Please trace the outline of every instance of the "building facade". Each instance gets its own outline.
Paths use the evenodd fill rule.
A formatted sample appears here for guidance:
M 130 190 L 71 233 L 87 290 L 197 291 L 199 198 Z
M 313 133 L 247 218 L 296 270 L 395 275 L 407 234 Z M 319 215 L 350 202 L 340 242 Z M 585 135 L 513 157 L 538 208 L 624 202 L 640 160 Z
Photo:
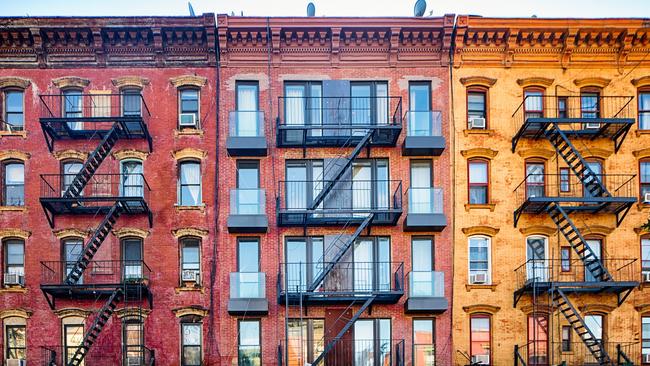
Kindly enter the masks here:
M 647 175 L 648 81 L 648 27 L 641 19 L 506 19 L 459 16 L 456 22 L 452 76 L 455 175 L 454 214 L 454 340 L 457 366 L 467 364 L 469 360 L 495 365 L 624 364 L 640 365 L 650 363 L 647 279 L 648 241 L 642 226 L 648 219 Z

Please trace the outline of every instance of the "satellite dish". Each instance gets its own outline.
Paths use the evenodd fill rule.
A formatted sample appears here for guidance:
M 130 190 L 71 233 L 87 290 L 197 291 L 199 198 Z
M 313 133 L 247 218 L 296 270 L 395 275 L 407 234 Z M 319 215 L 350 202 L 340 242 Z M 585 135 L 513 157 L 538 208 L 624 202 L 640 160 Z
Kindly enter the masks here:
M 195 15 L 195 13 L 193 8 L 190 2 L 188 0 L 188 4 L 190 16 L 194 17 Z
M 424 14 L 426 10 L 426 1 L 424 0 L 417 0 L 414 7 L 414 16 L 418 17 L 422 17 Z
M 312 1 L 307 6 L 307 17 L 314 17 L 315 15 L 315 6 Z

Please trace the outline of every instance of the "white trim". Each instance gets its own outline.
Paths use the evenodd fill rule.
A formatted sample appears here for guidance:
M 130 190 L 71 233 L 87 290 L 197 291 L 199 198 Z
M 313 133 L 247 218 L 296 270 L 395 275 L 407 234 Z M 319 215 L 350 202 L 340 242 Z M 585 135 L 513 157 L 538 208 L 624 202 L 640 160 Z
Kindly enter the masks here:
M 469 280 L 471 271 L 470 267 L 471 259 L 470 255 L 471 239 L 485 239 L 487 244 L 487 259 L 488 263 L 487 276 L 487 281 L 483 284 L 488 285 L 492 285 L 492 260 L 491 247 L 492 249 L 491 242 L 492 238 L 488 236 L 484 235 L 474 235 L 469 237 L 468 236 L 468 241 L 467 245 L 468 251 L 468 268 L 468 279 L 467 284 L 473 284 Z

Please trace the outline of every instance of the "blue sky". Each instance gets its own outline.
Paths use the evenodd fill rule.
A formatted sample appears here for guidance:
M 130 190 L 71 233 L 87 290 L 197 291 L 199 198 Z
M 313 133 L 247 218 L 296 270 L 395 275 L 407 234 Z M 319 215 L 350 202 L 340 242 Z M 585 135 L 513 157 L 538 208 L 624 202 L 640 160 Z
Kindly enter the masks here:
M 641 17 L 650 18 L 650 0 L 427 0 L 427 14 L 433 9 L 433 15 L 440 15 L 445 13 L 474 14 L 486 16 L 527 17 L 534 15 L 541 17 Z M 145 15 L 188 15 L 187 0 L 0 0 L 0 16 L 55 16 Z M 190 0 L 197 15 L 204 12 L 227 13 L 235 12 L 238 16 L 243 10 L 244 15 L 299 16 L 305 15 L 306 6 L 309 0 Z M 412 16 L 414 0 L 312 0 L 316 6 L 318 16 Z

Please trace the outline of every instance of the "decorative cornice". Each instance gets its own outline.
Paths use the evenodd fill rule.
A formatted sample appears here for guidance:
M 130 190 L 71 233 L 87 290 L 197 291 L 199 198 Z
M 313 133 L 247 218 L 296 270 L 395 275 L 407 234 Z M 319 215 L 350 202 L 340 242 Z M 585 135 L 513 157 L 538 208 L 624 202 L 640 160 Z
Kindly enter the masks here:
M 521 306 L 520 310 L 526 314 L 531 315 L 533 314 L 531 313 L 541 313 L 547 315 L 553 313 L 553 309 L 552 307 L 548 305 L 538 304 L 535 305 L 531 304 L 528 304 Z
M 175 238 L 179 238 L 187 236 L 200 237 L 205 237 L 208 235 L 209 231 L 206 229 L 197 228 L 191 227 L 188 227 L 184 228 L 180 228 L 172 230 L 172 234 Z
M 641 87 L 650 86 L 650 74 L 649 76 L 645 76 L 631 80 L 631 82 L 636 88 Z
M 32 315 L 34 313 L 30 310 L 29 310 L 22 308 L 14 308 L 10 309 L 0 310 L 0 319 L 4 319 L 12 317 L 17 317 L 25 319 L 29 319 Z
M 589 150 L 583 150 L 581 151 L 581 155 L 586 158 L 597 158 L 605 160 L 606 159 L 613 155 L 614 151 L 612 150 L 605 149 L 599 148 L 591 148 L 591 147 L 587 149 Z
M 88 153 L 75 150 L 67 149 L 69 150 L 57 151 L 56 151 L 51 154 L 59 161 L 71 159 L 84 161 L 87 159 Z
M 29 159 L 31 155 L 29 153 L 17 150 L 3 150 L 5 151 L 0 151 L 0 161 L 8 160 L 9 159 L 13 159 L 20 160 L 24 162 L 28 160 Z
M 114 313 L 120 320 L 125 319 L 133 319 L 131 318 L 140 319 L 146 319 L 152 311 L 150 309 L 142 308 L 136 308 L 132 307 L 130 308 L 124 308 L 116 309 Z
M 460 78 L 460 81 L 462 85 L 467 86 L 481 86 L 489 88 L 493 86 L 497 81 L 497 79 L 495 79 L 483 76 L 469 76 L 471 77 L 466 77 Z
M 85 88 L 90 84 L 90 80 L 85 78 L 74 76 L 68 76 L 64 77 L 61 77 L 53 79 L 52 82 L 54 86 L 60 89 L 71 88 L 71 87 L 78 88 Z
M 170 82 L 173 86 L 177 88 L 187 86 L 192 86 L 200 88 L 206 85 L 207 81 L 207 78 L 201 76 L 193 75 L 183 75 L 179 76 L 170 78 Z
M 172 309 L 172 311 L 177 318 L 180 318 L 185 316 L 192 315 L 197 316 L 203 318 L 207 316 L 210 310 L 204 308 L 199 305 L 193 305 L 191 306 Z
M 575 79 L 574 84 L 579 88 L 587 87 L 591 86 L 593 87 L 604 88 L 610 84 L 611 80 L 611 79 L 604 78 L 600 77 L 590 77 L 586 78 Z
M 637 150 L 632 152 L 632 153 L 637 159 L 641 159 L 645 158 L 650 157 L 650 148 L 644 148 L 646 149 Z
M 637 227 L 633 229 L 634 231 L 637 235 L 641 235 L 643 236 L 649 233 L 650 233 L 648 230 L 642 227 Z
M 648 313 L 650 313 L 650 303 L 644 303 L 635 306 L 635 310 L 640 314 L 642 315 Z
M 530 158 L 538 158 L 549 159 L 555 156 L 555 151 L 549 149 L 537 148 L 531 148 L 529 149 L 523 149 L 518 151 L 518 153 L 521 157 L 525 159 Z
M 588 304 L 581 306 L 578 307 L 580 311 L 584 314 L 597 313 L 607 314 L 612 312 L 616 307 L 604 304 L 592 303 L 594 304 Z
M 0 89 L 7 88 L 15 88 L 24 89 L 28 88 L 31 83 L 32 82 L 28 79 L 23 78 L 19 77 L 8 76 L 4 77 L 0 77 Z
M 31 232 L 22 229 L 16 228 L 3 228 L 1 229 L 0 230 L 0 240 L 2 239 L 15 237 L 16 238 L 20 238 L 24 240 L 26 240 L 31 236 Z
M 63 309 L 58 309 L 53 311 L 55 315 L 61 319 L 71 317 L 77 317 L 86 318 L 93 313 L 91 311 L 79 308 L 61 308 Z
M 551 86 L 553 84 L 554 80 L 554 79 L 542 77 L 530 77 L 526 78 L 522 78 L 517 80 L 517 84 L 522 87 L 524 88 L 532 86 L 538 86 L 546 88 Z
M 88 236 L 89 232 L 90 231 L 85 231 L 75 228 L 64 228 L 66 229 L 61 229 L 53 231 L 53 233 L 58 240 L 63 239 L 69 237 L 84 238 Z
M 540 235 L 549 236 L 553 235 L 557 232 L 557 228 L 556 227 L 540 225 L 533 225 L 535 226 L 523 227 L 518 230 L 522 233 L 522 234 L 527 236 L 530 235 Z
M 128 237 L 138 237 L 144 239 L 149 235 L 148 231 L 136 228 L 124 227 L 126 228 L 123 228 L 112 230 L 113 235 L 114 235 L 119 239 L 125 238 Z
M 112 153 L 113 157 L 117 160 L 131 159 L 135 159 L 143 161 L 148 157 L 148 153 L 143 151 L 132 149 L 126 149 L 122 150 L 116 151 Z
M 203 160 L 208 156 L 206 151 L 193 148 L 185 148 L 183 149 L 172 152 L 172 155 L 175 160 L 194 159 Z
M 610 234 L 614 231 L 614 228 L 601 225 L 590 225 L 592 226 L 584 227 L 580 227 L 579 230 L 582 235 L 597 235 L 606 236 Z
M 149 84 L 149 79 L 143 77 L 137 76 L 124 76 L 122 77 L 115 78 L 111 80 L 113 85 L 119 89 L 126 87 L 133 87 L 137 88 L 142 89 Z
M 486 304 L 476 304 L 474 305 L 464 306 L 463 309 L 466 313 L 470 314 L 483 313 L 491 314 L 493 315 L 497 313 L 500 309 L 500 307 Z
M 479 235 L 486 235 L 492 237 L 496 235 L 500 230 L 501 229 L 489 226 L 473 226 L 469 227 L 466 227 L 461 229 L 461 230 L 464 234 L 468 236 Z
M 479 157 L 490 159 L 494 158 L 498 153 L 498 151 L 487 148 L 473 148 L 471 149 L 465 150 L 461 150 L 461 155 L 466 158 L 468 159 L 472 158 Z

